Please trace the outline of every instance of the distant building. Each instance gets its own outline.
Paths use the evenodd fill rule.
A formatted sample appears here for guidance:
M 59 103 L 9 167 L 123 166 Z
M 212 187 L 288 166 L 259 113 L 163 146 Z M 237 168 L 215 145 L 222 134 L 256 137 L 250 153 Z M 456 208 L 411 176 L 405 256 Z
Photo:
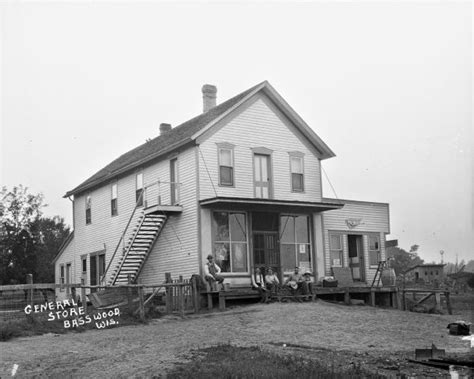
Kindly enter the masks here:
M 410 281 L 410 280 L 418 282 L 422 281 L 429 283 L 436 281 L 440 282 L 444 280 L 444 272 L 443 267 L 444 269 L 445 264 L 421 264 L 411 268 L 405 272 L 405 276 L 406 280 Z

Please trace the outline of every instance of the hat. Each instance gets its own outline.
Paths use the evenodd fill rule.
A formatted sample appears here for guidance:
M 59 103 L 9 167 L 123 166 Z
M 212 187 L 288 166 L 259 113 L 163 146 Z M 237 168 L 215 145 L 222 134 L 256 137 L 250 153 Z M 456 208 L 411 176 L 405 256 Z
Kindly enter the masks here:
M 306 270 L 303 275 L 306 275 L 313 276 L 312 272 L 310 270 Z
M 207 257 L 208 261 L 210 259 L 213 259 L 214 258 L 212 254 L 209 254 Z

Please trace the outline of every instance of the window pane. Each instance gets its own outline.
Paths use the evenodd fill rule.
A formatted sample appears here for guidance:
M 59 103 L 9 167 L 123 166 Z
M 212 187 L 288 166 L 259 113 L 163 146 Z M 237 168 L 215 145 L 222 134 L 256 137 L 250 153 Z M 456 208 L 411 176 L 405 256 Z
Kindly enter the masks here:
M 255 155 L 254 158 L 255 181 L 260 181 L 262 180 L 261 171 L 261 156 Z
M 245 224 L 245 214 L 237 213 L 235 213 L 230 215 L 230 222 L 231 236 L 232 242 L 239 241 L 246 241 Z
M 112 187 L 112 199 L 116 199 L 117 197 L 117 184 L 113 184 Z
M 303 175 L 301 174 L 293 173 L 292 176 L 292 190 L 295 191 L 302 191 L 304 190 L 303 185 Z
M 87 261 L 88 260 L 84 259 L 82 261 L 82 271 L 85 272 L 87 271 Z
M 295 218 L 291 216 L 281 216 L 280 220 L 280 239 L 282 243 L 288 243 L 295 242 Z
M 99 279 L 105 272 L 105 254 L 101 254 L 100 256 L 99 254 Z
M 220 152 L 220 165 L 227 166 L 232 166 L 232 151 L 228 149 L 221 149 Z
M 369 236 L 369 249 L 372 250 L 379 250 L 379 244 L 378 237 L 374 236 Z
M 229 214 L 226 212 L 215 212 L 213 213 L 215 240 L 218 241 L 229 241 Z
M 136 180 L 136 188 L 137 190 L 143 188 L 143 173 L 139 173 L 138 175 L 137 173 Z
M 294 244 L 281 244 L 281 251 L 282 265 L 283 271 L 293 271 L 296 265 L 296 261 L 295 246 Z
M 220 184 L 223 185 L 233 185 L 233 169 L 232 167 L 220 166 Z
M 340 235 L 330 235 L 330 249 L 333 250 L 342 250 L 341 237 Z
M 91 196 L 87 196 L 86 199 L 86 208 L 91 208 Z
M 220 267 L 222 272 L 230 272 L 230 256 L 229 243 L 215 243 L 214 247 L 214 251 L 215 263 Z
M 309 241 L 308 218 L 307 216 L 297 216 L 296 219 L 296 241 L 299 243 L 308 243 Z
M 267 160 L 267 156 L 260 156 L 261 168 L 261 180 L 265 182 L 269 181 L 268 180 L 268 173 Z
M 378 265 L 379 261 L 379 252 L 377 251 L 369 251 L 369 264 L 373 266 L 374 265 Z
M 331 260 L 331 266 L 342 266 L 342 251 L 337 251 L 331 250 L 330 254 Z
M 232 272 L 246 272 L 247 270 L 247 244 L 245 243 L 232 243 Z
M 297 157 L 291 157 L 291 172 L 293 173 L 297 173 L 301 174 L 303 173 L 302 160 L 301 158 Z

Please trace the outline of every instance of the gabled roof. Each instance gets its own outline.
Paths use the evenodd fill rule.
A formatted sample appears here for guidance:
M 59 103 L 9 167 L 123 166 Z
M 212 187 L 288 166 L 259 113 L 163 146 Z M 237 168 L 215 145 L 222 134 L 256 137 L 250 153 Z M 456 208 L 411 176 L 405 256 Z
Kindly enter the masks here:
M 65 238 L 60 247 L 57 254 L 56 255 L 53 260 L 52 263 L 55 263 L 56 261 L 61 255 L 72 240 L 73 240 L 74 236 L 74 231 L 71 231 L 68 236 Z
M 64 197 L 72 196 L 93 188 L 117 176 L 140 166 L 189 143 L 193 143 L 196 139 L 227 115 L 232 112 L 258 92 L 262 91 L 270 97 L 280 109 L 312 143 L 321 154 L 321 159 L 336 156 L 329 148 L 312 130 L 273 88 L 268 82 L 264 81 L 239 94 L 234 97 L 187 121 L 168 132 L 153 139 L 122 155 L 100 170 L 78 186 L 66 193 Z

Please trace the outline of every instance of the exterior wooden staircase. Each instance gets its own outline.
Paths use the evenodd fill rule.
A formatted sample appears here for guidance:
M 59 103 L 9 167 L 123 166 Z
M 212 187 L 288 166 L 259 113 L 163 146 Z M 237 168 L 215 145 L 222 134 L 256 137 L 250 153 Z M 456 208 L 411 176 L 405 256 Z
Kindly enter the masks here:
M 111 276 L 110 285 L 128 284 L 129 274 L 132 282 L 135 282 L 153 246 L 165 224 L 167 219 L 167 215 L 147 214 L 143 214 L 139 219 L 135 228 L 132 236 L 128 242 L 123 254 Z

